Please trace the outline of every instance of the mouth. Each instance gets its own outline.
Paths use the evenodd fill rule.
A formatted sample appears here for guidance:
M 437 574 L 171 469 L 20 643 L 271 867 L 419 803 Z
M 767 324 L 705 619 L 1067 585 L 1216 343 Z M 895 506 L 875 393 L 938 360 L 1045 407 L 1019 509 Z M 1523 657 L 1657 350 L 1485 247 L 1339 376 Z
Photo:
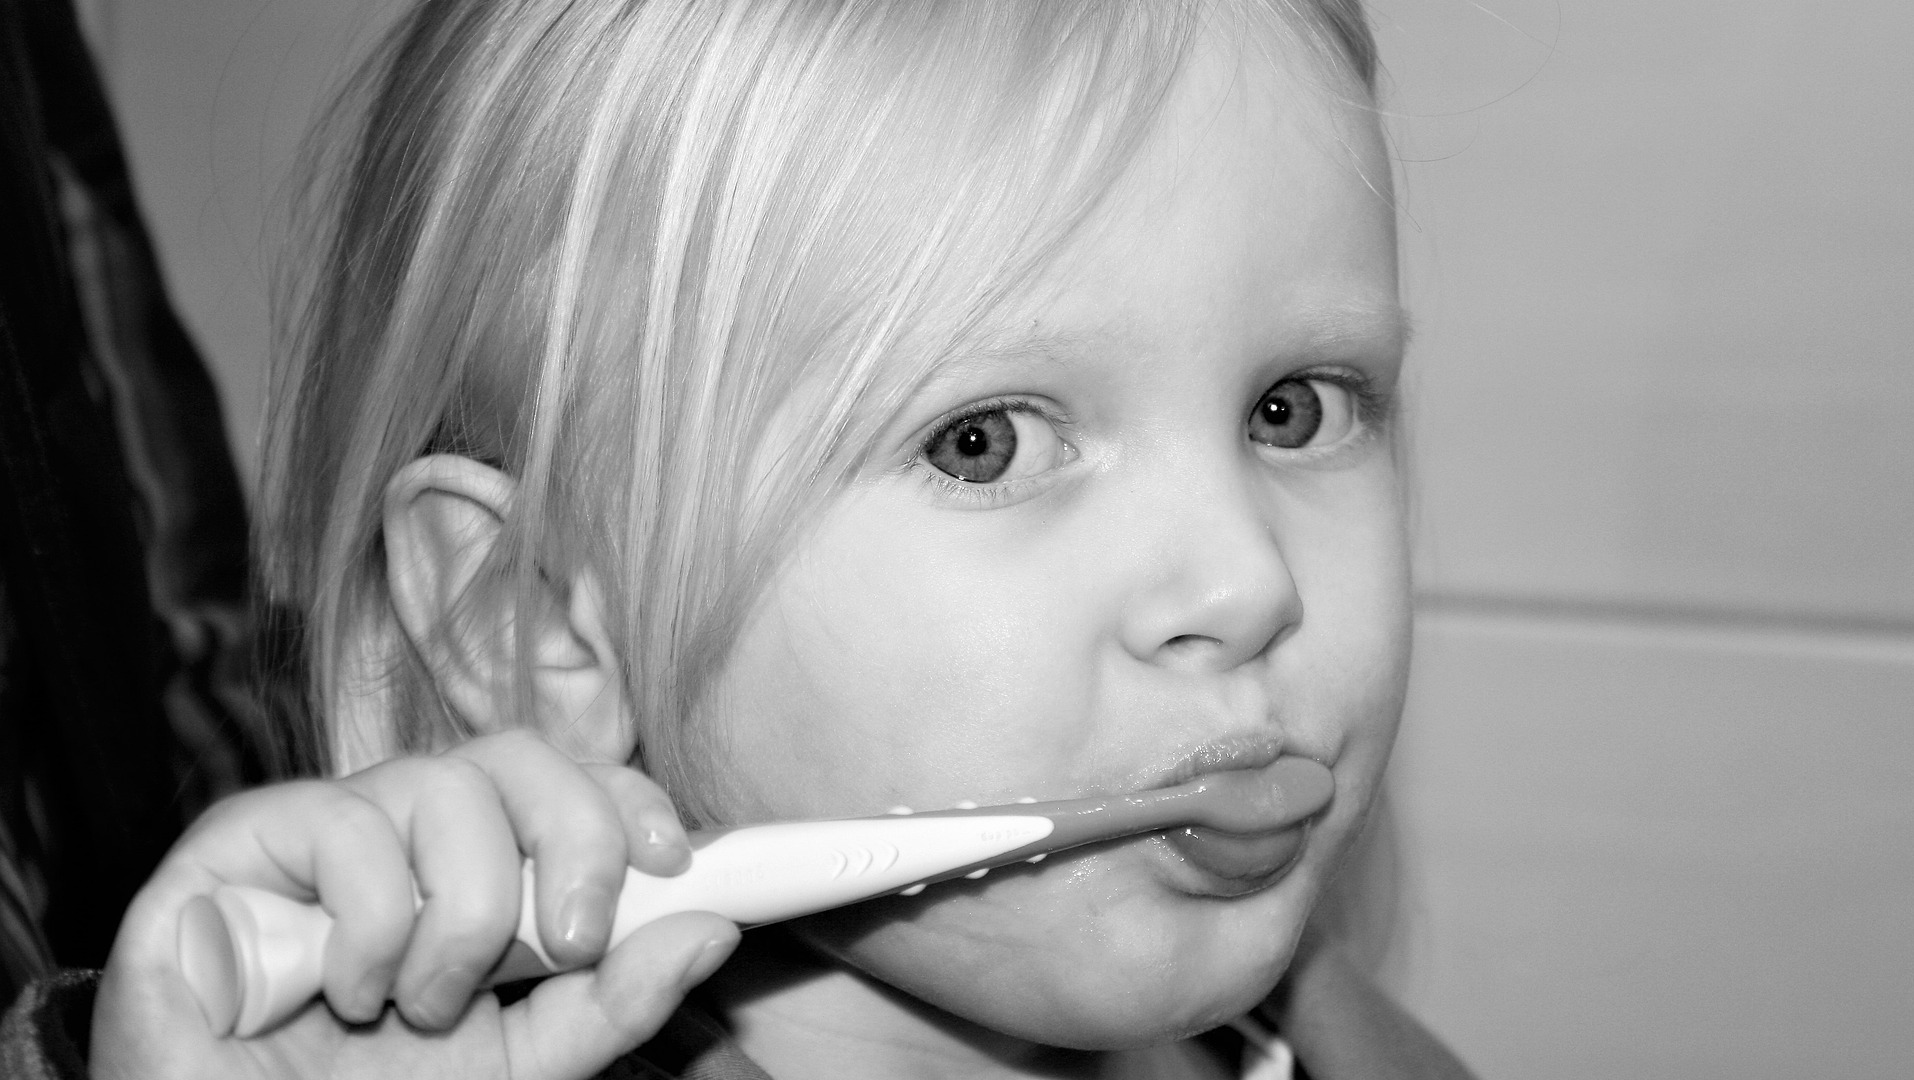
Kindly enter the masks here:
M 1231 773 L 1231 795 L 1227 826 L 1192 825 L 1158 835 L 1188 872 L 1178 875 L 1180 886 L 1203 895 L 1233 897 L 1261 891 L 1282 880 L 1300 859 L 1307 846 L 1309 824 L 1326 810 L 1333 797 L 1333 780 L 1325 769 L 1284 767 L 1279 741 L 1264 739 L 1204 746 L 1188 756 L 1168 776 L 1172 783 Z M 1267 783 L 1242 784 L 1242 777 L 1267 778 Z
M 1282 753 L 1280 740 L 1257 738 L 1208 743 L 1127 794 L 1083 797 L 1043 803 L 1027 798 L 1030 813 L 1049 819 L 1050 828 L 1025 847 L 1011 849 L 992 862 L 1007 873 L 993 877 L 992 886 L 1010 874 L 1043 874 L 1017 862 L 1038 863 L 1051 854 L 1068 853 L 1067 859 L 1125 847 L 1168 865 L 1171 885 L 1189 894 L 1228 897 L 1265 889 L 1285 875 L 1305 849 L 1309 824 L 1329 807 L 1336 790 L 1331 768 L 1308 756 Z M 1006 806 L 977 810 L 973 803 L 943 814 L 1015 812 L 1019 807 Z M 966 874 L 960 865 L 944 876 L 982 878 L 988 868 Z

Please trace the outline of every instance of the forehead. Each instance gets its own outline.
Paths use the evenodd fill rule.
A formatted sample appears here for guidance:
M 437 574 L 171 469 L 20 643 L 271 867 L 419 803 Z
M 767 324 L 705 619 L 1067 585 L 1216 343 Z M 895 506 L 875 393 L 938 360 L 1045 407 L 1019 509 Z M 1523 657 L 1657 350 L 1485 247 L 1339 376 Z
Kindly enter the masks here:
M 1389 160 L 1366 92 L 1352 79 L 1293 48 L 1260 41 L 1240 46 L 1209 33 L 1197 41 L 1147 142 L 1109 198 L 1013 317 L 1012 326 L 1040 337 L 1128 341 L 1148 350 L 1202 348 L 1284 350 L 1332 337 L 1383 350 L 1399 344 L 1404 329 L 1397 301 L 1395 236 Z

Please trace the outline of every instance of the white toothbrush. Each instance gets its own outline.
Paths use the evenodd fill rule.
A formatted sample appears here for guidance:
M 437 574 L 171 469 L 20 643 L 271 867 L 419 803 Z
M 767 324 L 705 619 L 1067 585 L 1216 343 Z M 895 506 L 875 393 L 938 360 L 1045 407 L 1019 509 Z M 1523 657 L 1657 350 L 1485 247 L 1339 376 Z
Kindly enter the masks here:
M 1232 832 L 1268 832 L 1300 824 L 1323 809 L 1334 792 L 1328 769 L 1303 757 L 1282 757 L 1262 768 L 1210 774 L 1180 786 L 1117 796 L 844 819 L 770 824 L 692 834 L 692 865 L 678 876 L 654 877 L 629 868 L 617 902 L 610 942 L 615 945 L 639 927 L 677 911 L 711 911 L 747 927 L 780 921 L 891 893 L 914 895 L 928 884 L 957 877 L 981 878 L 988 870 L 1085 844 L 1186 824 Z M 321 907 L 248 886 L 226 885 L 190 902 L 182 914 L 178 943 L 182 972 L 216 1031 L 247 1038 L 269 1029 L 314 998 L 322 984 L 324 950 L 333 920 Z M 563 970 L 544 950 L 535 922 L 532 862 L 526 861 L 517 938 L 486 980 L 488 986 Z

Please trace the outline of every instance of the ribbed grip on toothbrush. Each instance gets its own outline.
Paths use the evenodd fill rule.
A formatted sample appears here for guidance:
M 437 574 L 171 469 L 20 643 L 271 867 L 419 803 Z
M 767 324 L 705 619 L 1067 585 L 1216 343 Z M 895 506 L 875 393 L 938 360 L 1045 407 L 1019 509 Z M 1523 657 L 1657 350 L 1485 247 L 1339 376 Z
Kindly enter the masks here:
M 1055 828 L 1050 818 L 1001 812 L 946 814 L 773 824 L 695 835 L 692 866 L 677 877 L 654 877 L 629 869 L 615 909 L 612 946 L 643 925 L 679 911 L 712 911 L 746 927 L 793 918 L 909 887 L 961 867 L 1004 862 L 1005 854 L 1037 846 Z M 271 1028 L 313 1000 L 323 985 L 323 956 L 333 920 L 321 907 L 248 886 L 224 885 L 188 903 L 182 914 L 178 941 L 181 970 L 215 1033 L 251 1037 Z M 487 981 L 487 986 L 563 970 L 544 949 L 536 925 L 533 862 L 526 860 L 516 938 Z

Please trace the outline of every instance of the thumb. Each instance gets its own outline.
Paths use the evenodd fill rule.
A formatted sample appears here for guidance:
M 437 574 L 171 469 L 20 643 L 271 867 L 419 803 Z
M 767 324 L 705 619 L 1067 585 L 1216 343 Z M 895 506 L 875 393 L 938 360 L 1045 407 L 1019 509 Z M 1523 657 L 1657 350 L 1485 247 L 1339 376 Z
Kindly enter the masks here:
M 592 967 L 549 978 L 502 1015 L 504 1040 L 513 1080 L 587 1080 L 654 1036 L 691 989 L 709 977 L 729 957 L 739 941 L 739 929 L 728 920 L 707 912 L 674 914 L 641 927 Z

